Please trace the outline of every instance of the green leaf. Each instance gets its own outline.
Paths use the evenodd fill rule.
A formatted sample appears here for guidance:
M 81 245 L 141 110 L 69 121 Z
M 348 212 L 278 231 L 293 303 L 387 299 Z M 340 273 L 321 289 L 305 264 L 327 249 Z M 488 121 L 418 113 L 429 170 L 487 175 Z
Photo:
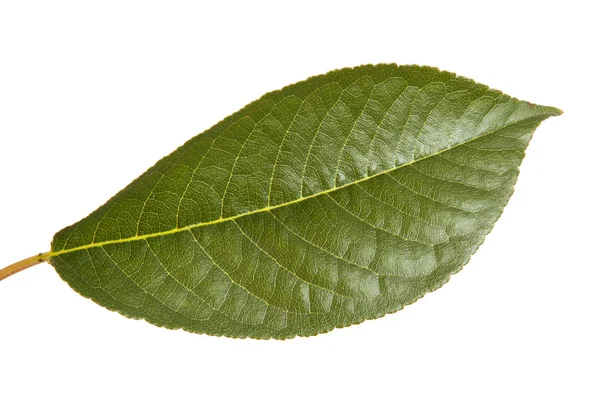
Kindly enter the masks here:
M 513 190 L 525 150 L 536 127 L 547 117 L 561 114 L 560 110 L 523 102 L 456 75 L 425 66 L 371 65 L 333 71 L 269 93 L 197 136 L 160 161 L 88 217 L 56 234 L 47 257 L 61 277 L 82 295 L 111 310 L 161 326 L 229 337 L 278 338 L 313 335 L 390 314 L 441 286 L 469 260 L 500 215 Z

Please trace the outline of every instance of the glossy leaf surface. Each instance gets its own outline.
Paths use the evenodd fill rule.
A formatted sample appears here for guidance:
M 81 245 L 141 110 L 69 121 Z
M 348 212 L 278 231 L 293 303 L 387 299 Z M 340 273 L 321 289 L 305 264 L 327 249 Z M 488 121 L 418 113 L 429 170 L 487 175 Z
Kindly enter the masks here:
M 303 81 L 266 95 L 192 139 L 158 163 L 88 217 L 54 235 L 50 261 L 62 278 L 81 294 L 110 309 L 166 327 L 229 337 L 280 338 L 313 335 L 393 313 L 442 285 L 469 260 L 500 215 L 513 190 L 524 153 L 534 130 L 547 117 L 560 114 L 559 110 L 523 102 L 461 77 L 429 67 L 380 65 L 338 70 Z

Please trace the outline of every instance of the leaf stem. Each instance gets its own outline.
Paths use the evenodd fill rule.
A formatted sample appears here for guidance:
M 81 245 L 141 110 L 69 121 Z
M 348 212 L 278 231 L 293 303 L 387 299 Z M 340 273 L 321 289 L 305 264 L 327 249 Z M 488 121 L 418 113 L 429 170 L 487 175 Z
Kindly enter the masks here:
M 0 269 L 0 281 L 16 273 L 46 261 L 50 258 L 48 253 L 38 253 L 40 254 L 25 259 L 15 263 L 3 269 Z

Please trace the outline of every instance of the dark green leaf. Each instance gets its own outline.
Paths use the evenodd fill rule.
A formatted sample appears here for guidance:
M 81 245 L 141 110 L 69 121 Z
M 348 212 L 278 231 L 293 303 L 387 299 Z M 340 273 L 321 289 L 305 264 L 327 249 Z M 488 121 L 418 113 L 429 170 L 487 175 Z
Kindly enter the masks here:
M 156 325 L 230 337 L 277 338 L 313 335 L 395 312 L 441 286 L 469 260 L 500 215 L 511 194 L 525 150 L 536 127 L 547 117 L 561 114 L 558 109 L 522 102 L 457 75 L 428 67 L 379 65 L 333 71 L 267 94 L 191 140 L 158 163 L 88 217 L 56 234 L 49 257 L 61 277 L 81 294 L 110 309 L 133 318 L 143 318 Z

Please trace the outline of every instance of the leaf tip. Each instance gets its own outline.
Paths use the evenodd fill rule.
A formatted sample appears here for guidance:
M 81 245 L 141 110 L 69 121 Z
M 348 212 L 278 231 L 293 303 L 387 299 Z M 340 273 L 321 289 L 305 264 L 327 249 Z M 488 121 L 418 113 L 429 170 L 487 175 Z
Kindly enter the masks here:
M 564 112 L 560 109 L 553 107 L 547 107 L 547 108 L 549 112 L 550 116 L 559 116 L 563 114 Z
M 559 116 L 563 114 L 563 110 L 554 107 L 548 106 L 541 106 L 526 102 L 530 105 L 530 106 L 538 108 L 539 112 L 544 115 L 548 117 L 550 117 Z

